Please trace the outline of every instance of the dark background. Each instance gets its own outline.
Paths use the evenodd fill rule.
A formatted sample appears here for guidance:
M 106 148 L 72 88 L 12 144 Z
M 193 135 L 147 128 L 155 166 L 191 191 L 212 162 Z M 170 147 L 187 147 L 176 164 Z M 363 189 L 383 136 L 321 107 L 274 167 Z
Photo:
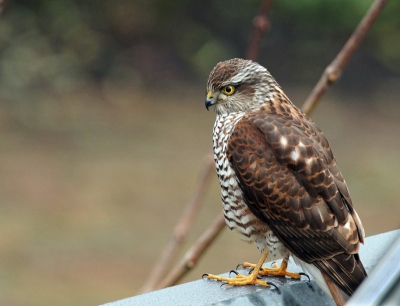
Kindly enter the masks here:
M 166 242 L 185 205 L 190 199 L 207 154 L 211 151 L 212 126 L 216 115 L 204 109 L 205 84 L 208 74 L 218 61 L 244 56 L 249 41 L 253 19 L 262 1 L 213 1 L 209 0 L 151 1 L 89 1 L 9 0 L 0 22 L 0 305 L 78 305 L 99 304 L 135 295 Z M 312 117 L 328 137 L 368 236 L 400 227 L 400 204 L 398 200 L 400 138 L 400 85 L 400 2 L 390 1 L 351 60 L 341 78 L 324 98 Z M 263 40 L 258 61 L 267 67 L 294 103 L 300 107 L 320 76 L 353 31 L 372 2 L 359 0 L 305 1 L 275 0 L 269 14 L 272 27 Z M 225 230 L 194 271 L 184 281 L 197 279 L 205 272 L 220 273 L 230 270 L 243 261 L 257 261 L 259 254 L 255 247 L 240 241 L 238 235 Z M 221 210 L 218 182 L 214 176 L 205 198 L 205 203 L 185 246 L 186 250 Z

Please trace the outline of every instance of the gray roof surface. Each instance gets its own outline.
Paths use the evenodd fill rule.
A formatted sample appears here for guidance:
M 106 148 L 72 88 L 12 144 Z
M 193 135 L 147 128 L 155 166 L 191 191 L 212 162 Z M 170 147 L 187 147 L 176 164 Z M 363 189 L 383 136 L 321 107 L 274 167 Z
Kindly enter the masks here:
M 122 306 L 145 305 L 213 305 L 272 305 L 276 306 L 283 305 L 321 305 L 334 306 L 335 304 L 316 284 L 312 279 L 310 285 L 303 279 L 299 281 L 280 277 L 267 277 L 268 281 L 272 282 L 278 286 L 279 291 L 272 287 L 268 288 L 256 286 L 230 287 L 225 286 L 221 287 L 219 282 L 203 279 L 136 296 L 105 304 L 103 306 Z M 365 244 L 361 246 L 360 255 L 362 261 L 368 274 L 369 274 L 378 263 L 387 250 L 392 246 L 400 235 L 400 230 L 395 230 L 390 232 L 368 237 Z M 288 270 L 295 272 L 302 272 L 301 268 L 290 259 Z M 272 263 L 266 263 L 267 267 Z

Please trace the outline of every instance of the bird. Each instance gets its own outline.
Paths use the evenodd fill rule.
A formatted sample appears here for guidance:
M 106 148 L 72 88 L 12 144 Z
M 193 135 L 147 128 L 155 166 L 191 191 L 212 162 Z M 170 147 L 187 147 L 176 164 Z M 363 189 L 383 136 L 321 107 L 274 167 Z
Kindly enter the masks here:
M 353 205 L 347 185 L 341 173 L 326 137 L 313 121 L 290 101 L 280 86 L 265 67 L 250 60 L 235 58 L 217 64 L 210 73 L 207 83 L 205 105 L 208 111 L 212 106 L 217 114 L 213 129 L 213 151 L 217 175 L 220 183 L 223 212 L 228 227 L 239 232 L 245 240 L 254 241 L 262 256 L 257 264 L 243 263 L 243 267 L 250 267 L 253 271 L 246 276 L 240 274 L 232 278 L 205 273 L 206 279 L 215 279 L 231 286 L 252 285 L 270 286 L 259 275 L 287 276 L 299 280 L 300 274 L 287 271 L 289 256 L 306 272 L 312 275 L 319 286 L 341 306 L 348 299 L 367 276 L 359 255 L 360 244 L 364 243 L 365 233 L 360 219 Z M 272 268 L 263 267 L 263 262 L 282 259 L 280 266 L 275 263 Z

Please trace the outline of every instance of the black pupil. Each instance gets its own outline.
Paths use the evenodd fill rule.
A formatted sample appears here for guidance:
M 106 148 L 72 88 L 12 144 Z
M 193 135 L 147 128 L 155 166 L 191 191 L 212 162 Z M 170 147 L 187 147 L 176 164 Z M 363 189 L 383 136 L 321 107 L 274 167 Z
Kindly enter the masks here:
M 230 88 L 232 87 L 227 87 L 226 90 L 227 93 L 230 93 L 232 89 Z

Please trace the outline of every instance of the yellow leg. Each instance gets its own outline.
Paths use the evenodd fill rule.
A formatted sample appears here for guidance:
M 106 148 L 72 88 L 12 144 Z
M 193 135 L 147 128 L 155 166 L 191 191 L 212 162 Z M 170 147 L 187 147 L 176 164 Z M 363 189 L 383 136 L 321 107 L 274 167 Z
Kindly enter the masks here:
M 234 278 L 228 278 L 210 274 L 206 274 L 208 280 L 209 279 L 215 279 L 219 281 L 226 282 L 226 285 L 238 286 L 251 285 L 257 284 L 263 286 L 270 286 L 267 282 L 259 279 L 257 277 L 259 274 L 261 268 L 268 254 L 268 252 L 267 247 L 263 252 L 261 257 L 259 261 L 256 265 L 253 265 L 253 270 L 250 275 L 246 276 L 239 274 Z
M 288 259 L 284 258 L 281 264 L 281 266 L 279 266 L 275 263 L 273 264 L 273 268 L 269 268 L 263 267 L 259 270 L 258 274 L 264 276 L 287 276 L 292 278 L 293 279 L 300 279 L 301 277 L 300 273 L 295 273 L 287 271 Z M 258 264 L 257 265 L 245 262 L 241 265 L 245 268 L 256 268 Z

